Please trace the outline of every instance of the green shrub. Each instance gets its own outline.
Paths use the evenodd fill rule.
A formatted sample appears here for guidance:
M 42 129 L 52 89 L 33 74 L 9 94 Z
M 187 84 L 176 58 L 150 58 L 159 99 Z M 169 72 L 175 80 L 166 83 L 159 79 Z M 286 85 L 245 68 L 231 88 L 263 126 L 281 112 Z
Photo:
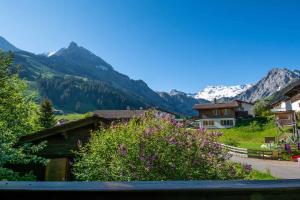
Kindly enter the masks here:
M 234 146 L 234 147 L 238 147 L 239 143 L 236 139 L 229 137 L 230 138 L 226 138 L 223 142 L 227 145 Z
M 282 152 L 282 160 L 290 161 L 291 159 L 291 155 L 286 152 Z
M 217 142 L 217 138 L 221 135 L 215 132 L 207 132 L 203 129 L 194 130 L 188 129 L 166 117 L 160 118 L 154 117 L 153 113 L 148 113 L 140 119 L 133 119 L 127 123 L 121 123 L 113 125 L 109 128 L 100 130 L 93 133 L 90 142 L 77 153 L 77 157 L 74 166 L 74 175 L 79 180 L 119 181 L 148 180 L 193 180 L 216 179 L 242 179 L 251 172 L 243 171 L 243 173 L 237 171 L 235 165 L 228 161 L 229 155 Z
M 267 117 L 273 115 L 273 113 L 271 111 L 270 104 L 271 100 L 270 98 L 267 98 L 260 100 L 256 102 L 254 106 L 254 110 L 255 116 L 263 117 Z
M 267 169 L 267 172 L 261 172 L 256 170 L 252 170 L 251 173 L 248 174 L 245 179 L 248 180 L 275 180 L 276 178 L 272 176 L 272 175 L 269 169 Z
M 260 131 L 268 126 L 272 126 L 273 127 L 275 122 L 274 121 L 274 115 L 269 115 L 271 116 L 260 117 L 262 116 L 257 116 L 253 118 L 245 119 L 238 119 L 236 125 L 237 128 L 242 127 L 242 128 L 246 128 L 250 131 Z
M 256 121 L 252 121 L 254 122 L 251 122 L 249 128 L 250 130 L 255 132 L 256 131 L 261 131 L 263 128 L 261 124 Z

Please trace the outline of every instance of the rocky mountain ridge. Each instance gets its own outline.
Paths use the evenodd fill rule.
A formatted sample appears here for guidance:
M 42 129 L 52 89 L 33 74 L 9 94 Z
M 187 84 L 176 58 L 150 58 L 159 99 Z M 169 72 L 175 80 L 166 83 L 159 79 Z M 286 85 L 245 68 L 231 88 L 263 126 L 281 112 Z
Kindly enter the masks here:
M 35 54 L 21 50 L 10 43 L 2 37 L 0 37 L 0 49 L 14 52 L 14 64 L 22 66 L 20 76 L 28 81 L 32 89 L 37 90 L 40 97 L 49 97 L 53 102 L 56 108 L 69 112 L 86 112 L 98 109 L 125 109 L 129 107 L 135 109 L 154 107 L 184 115 L 193 115 L 192 106 L 197 103 L 207 103 L 217 98 L 221 102 L 236 99 L 253 102 L 270 96 L 294 81 L 300 79 L 300 71 L 296 70 L 292 71 L 285 68 L 274 68 L 263 78 L 253 85 L 249 84 L 233 86 L 209 86 L 196 94 L 189 94 L 174 89 L 169 92 L 154 92 L 143 80 L 132 80 L 127 76 L 119 72 L 115 71 L 111 65 L 98 56 L 94 54 L 84 47 L 78 46 L 75 42 L 71 42 L 68 46 L 50 54 Z
M 250 88 L 234 97 L 234 99 L 237 99 L 252 102 L 268 97 L 272 95 L 276 92 L 284 88 L 293 82 L 300 79 L 299 71 L 298 70 L 294 70 L 294 71 L 284 68 L 273 68 L 273 69 L 269 71 L 266 77 L 264 77 L 255 84 Z

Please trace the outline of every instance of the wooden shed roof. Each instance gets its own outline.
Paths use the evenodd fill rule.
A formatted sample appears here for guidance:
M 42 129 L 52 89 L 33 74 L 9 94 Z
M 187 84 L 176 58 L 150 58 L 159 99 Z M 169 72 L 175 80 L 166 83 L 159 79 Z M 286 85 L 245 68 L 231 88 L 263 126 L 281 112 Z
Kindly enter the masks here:
M 19 143 L 23 143 L 30 142 L 45 138 L 53 135 L 60 134 L 64 132 L 76 129 L 85 126 L 95 123 L 100 122 L 98 121 L 109 122 L 115 120 L 130 119 L 134 117 L 139 117 L 143 115 L 147 110 L 98 110 L 94 112 L 93 116 L 82 119 L 77 120 L 75 121 L 71 121 L 55 126 L 51 128 L 41 130 L 32 134 L 27 135 L 20 138 Z
M 93 117 L 88 117 L 86 118 L 74 121 L 72 121 L 55 126 L 51 128 L 41 130 L 32 134 L 27 135 L 20 138 L 19 143 L 23 143 L 35 141 L 41 139 L 54 135 L 62 133 L 66 131 L 74 130 L 75 129 L 92 124 L 102 120 L 104 121 L 106 119 L 102 119 L 96 116 L 91 116 Z

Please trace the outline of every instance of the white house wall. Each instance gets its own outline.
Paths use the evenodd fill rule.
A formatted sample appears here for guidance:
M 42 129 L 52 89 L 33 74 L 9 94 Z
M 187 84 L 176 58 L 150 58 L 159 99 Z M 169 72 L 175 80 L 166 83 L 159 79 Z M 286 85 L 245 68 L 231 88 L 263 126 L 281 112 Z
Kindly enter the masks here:
M 241 104 L 244 110 L 244 111 L 248 111 L 248 114 L 254 116 L 254 106 L 251 104 L 246 103 L 242 102 L 242 104 Z
M 234 127 L 236 123 L 236 119 L 234 118 L 212 118 L 210 119 L 202 119 L 196 120 L 199 122 L 199 126 L 201 126 L 209 129 L 213 129 L 228 128 Z M 227 126 L 221 125 L 221 120 L 233 120 L 233 125 Z M 203 126 L 203 121 L 214 121 L 214 125 L 212 126 Z
M 278 109 L 276 110 L 282 109 L 283 111 L 286 110 L 292 110 L 298 112 L 300 112 L 300 100 L 298 100 L 292 103 L 290 102 L 292 101 L 282 101 L 279 106 L 278 106 L 273 110 L 275 110 Z
M 298 100 L 292 103 L 292 109 L 297 112 L 300 112 L 300 100 Z

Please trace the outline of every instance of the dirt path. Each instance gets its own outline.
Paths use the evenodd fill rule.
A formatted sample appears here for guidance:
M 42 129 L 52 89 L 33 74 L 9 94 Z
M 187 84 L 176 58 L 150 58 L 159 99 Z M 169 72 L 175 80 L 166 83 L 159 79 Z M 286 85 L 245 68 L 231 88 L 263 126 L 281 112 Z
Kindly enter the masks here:
M 244 164 L 248 164 L 252 165 L 253 168 L 256 169 L 260 171 L 265 171 L 268 169 L 270 170 L 271 174 L 275 177 L 282 179 L 300 179 L 300 166 L 299 168 L 297 162 L 285 161 L 266 160 L 250 158 L 246 158 L 237 156 L 234 155 L 231 159 L 232 161 Z

